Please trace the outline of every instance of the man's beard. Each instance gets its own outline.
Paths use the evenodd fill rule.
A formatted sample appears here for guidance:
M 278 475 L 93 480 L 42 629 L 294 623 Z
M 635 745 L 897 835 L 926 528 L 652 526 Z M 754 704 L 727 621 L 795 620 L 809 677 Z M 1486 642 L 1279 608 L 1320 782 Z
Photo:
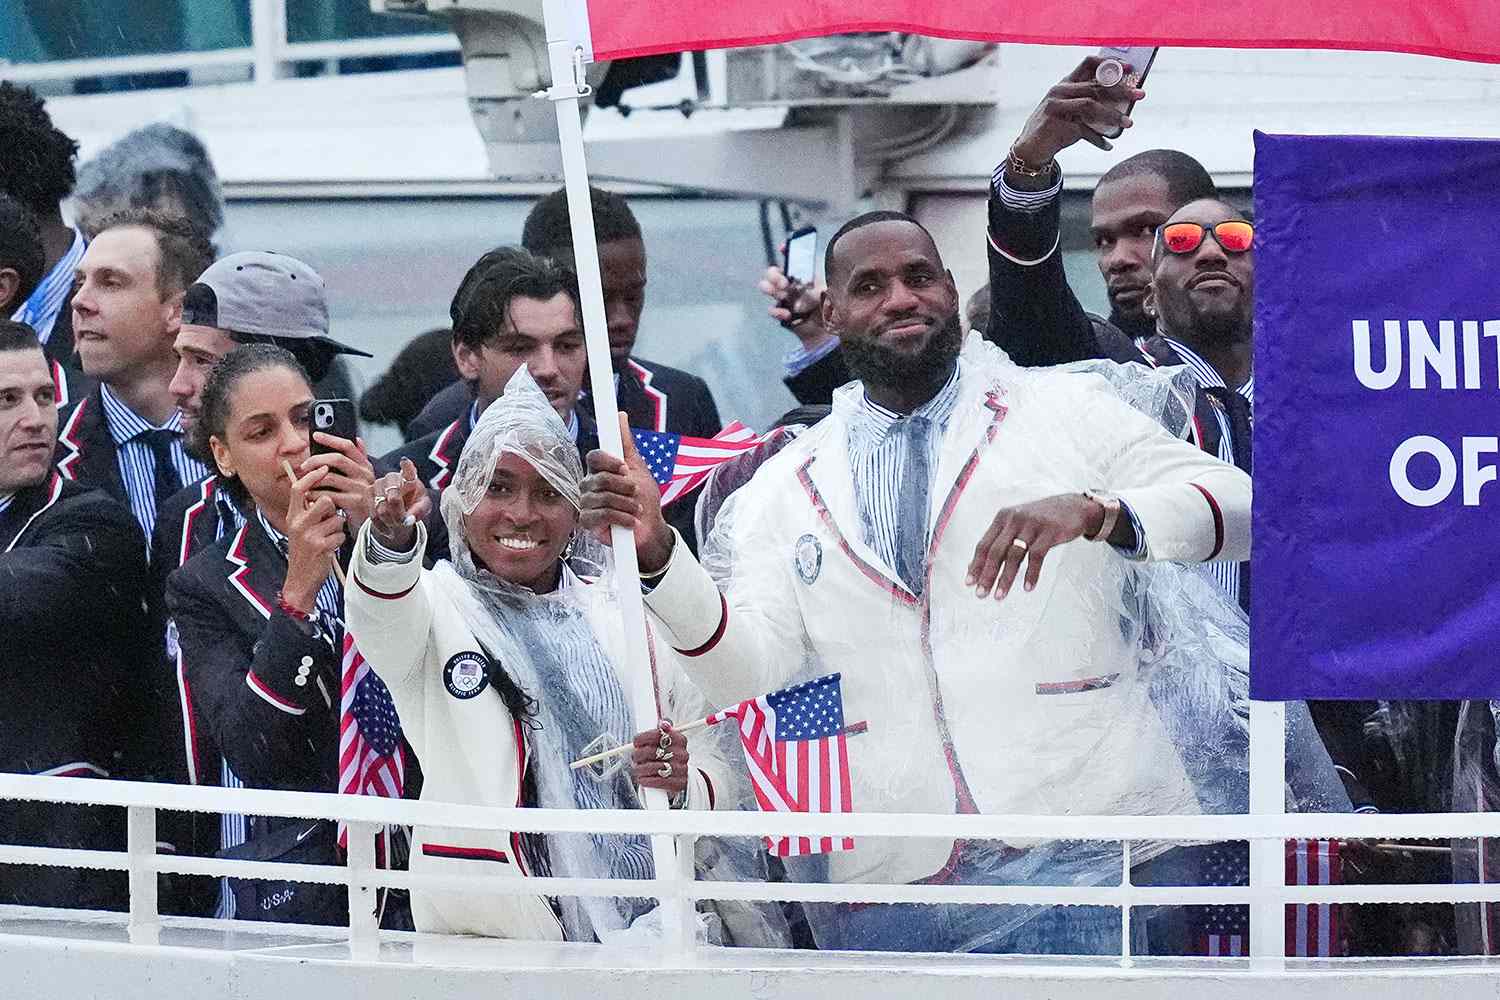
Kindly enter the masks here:
M 904 354 L 875 340 L 847 338 L 842 341 L 842 350 L 849 372 L 862 382 L 885 386 L 904 387 L 937 384 L 946 377 L 961 348 L 963 335 L 959 317 L 956 311 L 941 324 L 915 356 Z
M 1195 340 L 1203 344 L 1225 347 L 1250 340 L 1252 327 L 1250 304 L 1245 303 L 1242 307 L 1230 310 L 1208 309 L 1192 309 L 1192 331 Z

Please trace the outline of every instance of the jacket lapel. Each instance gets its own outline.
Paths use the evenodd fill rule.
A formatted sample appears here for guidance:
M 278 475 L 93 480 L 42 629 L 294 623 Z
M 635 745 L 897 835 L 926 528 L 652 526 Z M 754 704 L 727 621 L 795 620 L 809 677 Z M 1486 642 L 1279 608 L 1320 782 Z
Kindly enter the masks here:
M 441 490 L 451 483 L 455 467 L 468 435 L 468 408 L 462 415 L 445 429 L 438 437 L 428 457 L 433 463 L 436 470 L 429 483 L 432 488 Z
M 839 448 L 825 451 L 821 458 L 815 455 L 805 460 L 797 470 L 797 479 L 809 503 L 842 552 L 862 575 L 878 588 L 905 604 L 914 605 L 919 603 L 895 573 L 865 542 L 857 528 L 859 521 L 855 503 L 852 476 L 849 465 L 844 427 L 832 428 Z
M 957 504 L 970 483 L 988 444 L 993 441 L 1007 413 L 1002 385 L 984 382 L 971 377 L 963 386 L 962 395 L 945 432 L 930 496 L 928 573 Z M 858 530 L 844 530 L 859 525 L 847 449 L 844 422 L 830 432 L 841 447 L 807 459 L 797 470 L 797 478 L 808 500 L 841 549 L 861 573 L 876 586 L 912 606 L 921 602 L 900 581 L 898 574 L 867 546 Z
M 620 393 L 623 400 L 622 407 L 629 417 L 633 427 L 664 432 L 667 428 L 667 415 L 668 397 L 666 392 L 652 385 L 653 373 L 634 359 L 627 360 L 620 374 Z
M 984 383 L 974 379 L 975 385 L 966 386 L 945 435 L 933 488 L 930 493 L 928 569 L 928 580 L 939 545 L 960 499 L 967 488 L 988 446 L 994 439 L 1008 411 L 1004 401 L 1005 389 L 997 383 Z M 924 593 L 931 589 L 924 586 Z
M 59 457 L 57 468 L 64 478 L 85 482 L 101 487 L 113 497 L 129 504 L 118 464 L 117 451 L 106 424 L 100 392 L 97 388 L 78 402 L 59 429 Z
M 274 570 L 270 567 L 280 562 L 279 557 L 273 561 L 270 557 L 274 554 L 280 557 L 252 516 L 234 535 L 225 558 L 228 569 L 227 580 L 232 590 L 239 595 L 260 619 L 268 620 L 272 614 L 274 590 Z
M 62 477 L 54 471 L 42 485 L 19 491 L 0 522 L 0 542 L 4 543 L 3 551 L 8 552 L 12 550 L 36 519 L 60 499 L 64 489 Z

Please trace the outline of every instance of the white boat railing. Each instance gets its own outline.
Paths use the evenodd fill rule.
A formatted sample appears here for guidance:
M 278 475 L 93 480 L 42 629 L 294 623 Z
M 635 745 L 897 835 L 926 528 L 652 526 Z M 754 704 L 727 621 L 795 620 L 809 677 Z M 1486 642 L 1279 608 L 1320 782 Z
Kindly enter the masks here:
M 459 41 L 452 32 L 426 33 L 290 43 L 287 37 L 286 0 L 250 0 L 250 46 L 244 47 L 18 63 L 0 59 L 0 79 L 23 83 L 180 71 L 242 69 L 250 83 L 265 84 L 286 76 L 290 64 L 357 58 L 434 54 L 460 51 Z
M 124 807 L 127 812 L 127 850 L 120 852 L 0 845 L 0 863 L 126 871 L 129 884 L 128 922 L 133 929 L 160 923 L 156 877 L 158 873 L 265 878 L 348 886 L 349 940 L 354 953 L 369 953 L 379 942 L 374 890 L 383 887 L 504 895 L 653 897 L 662 903 L 667 934 L 658 953 L 663 964 L 679 962 L 696 948 L 691 913 L 697 900 L 959 904 L 1055 904 L 1110 906 L 1122 911 L 1121 963 L 1129 965 L 1131 907 L 1147 905 L 1243 904 L 1273 908 L 1278 920 L 1287 903 L 1500 903 L 1500 884 L 1442 884 L 1285 885 L 1282 878 L 1244 886 L 1139 886 L 1130 884 L 1131 844 L 1138 841 L 1201 842 L 1226 841 L 1464 839 L 1500 837 L 1500 813 L 1174 816 L 1053 816 L 860 813 L 825 815 L 722 811 L 562 810 L 487 807 L 318 793 L 219 788 L 77 778 L 0 775 L 0 799 Z M 768 836 L 994 840 L 1068 839 L 1122 844 L 1122 880 L 1115 886 L 1034 886 L 706 881 L 696 879 L 691 860 L 697 838 Z M 376 868 L 375 838 L 386 825 L 511 831 L 667 835 L 675 839 L 678 868 L 647 880 L 483 876 L 459 878 Z M 348 824 L 350 847 L 343 867 L 178 856 L 157 853 L 156 813 L 166 810 L 339 820 Z

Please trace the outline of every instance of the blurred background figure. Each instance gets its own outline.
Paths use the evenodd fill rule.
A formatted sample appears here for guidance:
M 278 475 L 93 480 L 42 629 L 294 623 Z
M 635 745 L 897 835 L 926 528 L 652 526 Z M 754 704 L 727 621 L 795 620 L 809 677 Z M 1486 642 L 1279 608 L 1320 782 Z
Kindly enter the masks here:
M 441 326 L 417 335 L 402 348 L 387 370 L 364 393 L 360 402 L 360 417 L 371 424 L 396 425 L 404 440 L 410 441 L 409 425 L 432 397 L 460 378 L 451 350 L 452 331 Z
M 128 133 L 81 166 L 73 193 L 72 205 L 76 224 L 89 240 L 96 235 L 103 220 L 112 213 L 131 208 L 148 208 L 187 220 L 211 238 L 224 224 L 224 201 L 219 179 L 205 147 L 193 133 L 160 121 Z

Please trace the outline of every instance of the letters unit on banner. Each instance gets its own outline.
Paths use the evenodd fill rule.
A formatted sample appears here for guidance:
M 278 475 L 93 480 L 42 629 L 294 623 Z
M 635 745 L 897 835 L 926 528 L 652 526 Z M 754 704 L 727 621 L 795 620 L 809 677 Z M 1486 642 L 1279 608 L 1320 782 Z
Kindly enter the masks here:
M 1413 390 L 1465 390 L 1500 389 L 1500 319 L 1474 320 L 1438 320 L 1435 339 L 1430 324 L 1420 319 L 1382 321 L 1382 364 L 1376 370 L 1372 328 L 1369 320 L 1352 320 L 1354 374 L 1364 388 L 1381 392 L 1401 384 Z M 1413 507 L 1433 507 L 1449 499 L 1460 484 L 1463 506 L 1480 506 L 1482 488 L 1497 479 L 1497 465 L 1483 457 L 1500 455 L 1500 437 L 1492 435 L 1462 436 L 1455 447 L 1439 437 L 1418 433 L 1403 440 L 1392 453 L 1388 468 L 1389 483 L 1399 498 Z M 1433 479 L 1425 471 L 1433 462 L 1437 470 Z

